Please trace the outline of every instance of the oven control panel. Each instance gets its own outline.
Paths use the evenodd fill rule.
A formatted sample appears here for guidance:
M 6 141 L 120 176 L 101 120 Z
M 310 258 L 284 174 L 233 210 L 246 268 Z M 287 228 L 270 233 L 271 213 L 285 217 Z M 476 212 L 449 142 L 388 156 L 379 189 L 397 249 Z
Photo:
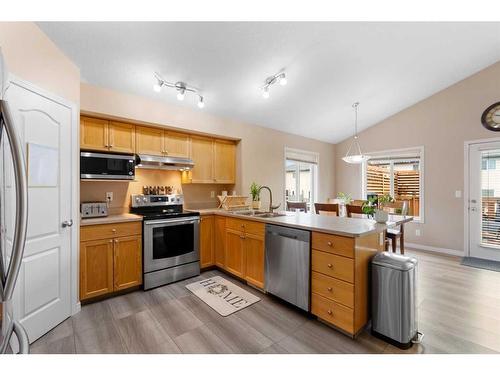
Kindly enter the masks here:
M 183 195 L 179 194 L 165 195 L 152 195 L 136 194 L 132 194 L 131 197 L 131 207 L 151 207 L 158 206 L 179 205 L 183 205 Z

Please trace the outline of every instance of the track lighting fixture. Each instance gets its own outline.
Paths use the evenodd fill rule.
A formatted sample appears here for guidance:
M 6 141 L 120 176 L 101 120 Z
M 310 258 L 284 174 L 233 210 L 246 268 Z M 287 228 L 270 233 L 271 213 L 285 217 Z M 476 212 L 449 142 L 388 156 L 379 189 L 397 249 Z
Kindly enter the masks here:
M 286 77 L 285 72 L 280 72 L 276 74 L 267 78 L 264 85 L 261 89 L 262 89 L 262 94 L 263 98 L 267 99 L 270 95 L 269 90 L 270 86 L 275 85 L 273 84 L 278 83 L 283 86 L 287 84 L 287 81 Z
M 157 73 L 155 73 L 155 77 L 157 81 L 153 86 L 153 90 L 156 92 L 161 92 L 162 87 L 166 87 L 173 88 L 177 91 L 177 98 L 179 101 L 183 101 L 187 92 L 195 94 L 198 98 L 198 107 L 203 109 L 205 105 L 204 101 L 204 97 L 199 93 L 197 89 L 190 87 L 188 87 L 186 83 L 182 82 L 171 83 L 166 81 Z

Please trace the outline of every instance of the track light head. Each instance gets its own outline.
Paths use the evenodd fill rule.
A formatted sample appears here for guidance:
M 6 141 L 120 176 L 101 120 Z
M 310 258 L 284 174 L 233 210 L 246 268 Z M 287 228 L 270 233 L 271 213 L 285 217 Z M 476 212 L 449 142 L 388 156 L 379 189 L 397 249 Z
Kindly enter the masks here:
M 281 73 L 278 77 L 278 82 L 281 86 L 285 86 L 287 84 L 287 80 L 285 74 L 286 73 Z
M 203 96 L 199 96 L 198 106 L 200 109 L 204 108 L 205 105 Z
M 263 89 L 263 90 L 262 94 L 263 98 L 268 99 L 270 95 L 269 92 L 269 87 L 267 86 L 266 85 Z

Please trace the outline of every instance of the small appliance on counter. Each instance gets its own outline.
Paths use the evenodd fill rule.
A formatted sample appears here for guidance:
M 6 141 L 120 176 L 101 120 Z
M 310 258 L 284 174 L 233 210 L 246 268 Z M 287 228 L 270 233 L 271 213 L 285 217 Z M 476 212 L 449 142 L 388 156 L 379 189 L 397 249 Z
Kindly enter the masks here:
M 83 218 L 87 218 L 104 217 L 108 216 L 108 207 L 106 202 L 83 202 L 85 203 L 81 203 L 81 217 Z
M 143 285 L 146 290 L 198 275 L 200 274 L 199 251 L 199 213 L 183 211 L 183 196 L 178 194 L 155 194 L 162 191 L 156 187 L 148 187 L 144 186 L 143 190 L 154 194 L 132 194 L 131 199 L 131 213 L 143 216 Z

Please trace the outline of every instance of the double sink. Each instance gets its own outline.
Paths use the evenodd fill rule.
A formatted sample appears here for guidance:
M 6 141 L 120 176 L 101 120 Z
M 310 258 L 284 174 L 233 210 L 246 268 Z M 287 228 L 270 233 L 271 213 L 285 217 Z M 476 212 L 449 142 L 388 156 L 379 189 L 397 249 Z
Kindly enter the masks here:
M 258 210 L 241 210 L 239 211 L 233 211 L 232 213 L 236 215 L 244 216 L 249 217 L 272 218 L 286 216 L 284 213 L 270 212 Z

